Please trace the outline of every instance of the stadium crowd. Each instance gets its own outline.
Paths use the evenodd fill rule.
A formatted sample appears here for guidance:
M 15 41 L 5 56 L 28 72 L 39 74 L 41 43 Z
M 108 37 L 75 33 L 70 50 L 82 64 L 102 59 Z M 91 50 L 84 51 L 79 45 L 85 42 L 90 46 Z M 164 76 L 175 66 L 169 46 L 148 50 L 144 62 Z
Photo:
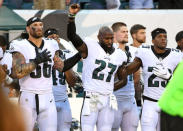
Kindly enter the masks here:
M 4 5 L 11 9 L 65 9 L 71 4 L 75 3 L 79 3 L 80 4 L 82 9 L 183 9 L 183 2 L 180 0 L 15 0 L 1 0 L 2 3 L 3 1 L 3 5 Z

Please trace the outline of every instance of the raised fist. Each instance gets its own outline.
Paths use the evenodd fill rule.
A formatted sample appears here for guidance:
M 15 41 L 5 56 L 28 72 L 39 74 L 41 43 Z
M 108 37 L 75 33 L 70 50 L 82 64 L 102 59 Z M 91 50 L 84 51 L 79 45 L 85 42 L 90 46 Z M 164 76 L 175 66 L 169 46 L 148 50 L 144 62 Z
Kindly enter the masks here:
M 80 9 L 80 5 L 78 4 L 73 4 L 69 6 L 69 13 L 74 15 L 78 13 Z

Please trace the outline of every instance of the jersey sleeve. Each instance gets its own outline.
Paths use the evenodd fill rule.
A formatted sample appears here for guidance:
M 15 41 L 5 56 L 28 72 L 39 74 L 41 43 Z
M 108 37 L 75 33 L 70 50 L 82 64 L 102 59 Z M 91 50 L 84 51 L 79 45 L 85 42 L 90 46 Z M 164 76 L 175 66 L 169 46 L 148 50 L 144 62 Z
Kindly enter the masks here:
M 58 44 L 56 40 L 52 39 L 52 44 L 55 51 L 59 50 L 59 48 Z
M 177 53 L 177 55 L 176 59 L 178 62 L 177 63 L 181 62 L 183 59 L 183 53 L 181 51 Z
M 87 37 L 87 38 L 84 39 L 85 44 L 87 45 L 89 51 L 92 47 L 93 48 L 94 43 L 96 43 L 96 41 L 92 39 Z
M 11 53 L 16 52 L 20 52 L 21 54 L 22 50 L 20 46 L 19 41 L 15 40 L 11 42 L 10 45 L 9 52 Z
M 87 57 L 89 58 L 96 54 L 95 50 L 97 47 L 96 43 L 97 44 L 98 44 L 97 41 L 94 40 L 90 38 L 85 38 L 84 41 L 87 47 L 88 51 L 88 56 Z
M 8 74 L 11 74 L 12 62 L 13 61 L 12 58 L 12 54 L 8 53 L 10 52 L 5 52 L 4 56 L 0 63 L 0 64 L 4 65 L 5 63 L 7 66 Z
M 135 53 L 135 57 L 142 59 L 143 55 L 144 55 L 144 51 L 142 47 L 140 47 L 140 49 L 139 47 Z
M 4 58 L 3 57 L 3 51 L 1 47 L 0 48 L 0 59 Z

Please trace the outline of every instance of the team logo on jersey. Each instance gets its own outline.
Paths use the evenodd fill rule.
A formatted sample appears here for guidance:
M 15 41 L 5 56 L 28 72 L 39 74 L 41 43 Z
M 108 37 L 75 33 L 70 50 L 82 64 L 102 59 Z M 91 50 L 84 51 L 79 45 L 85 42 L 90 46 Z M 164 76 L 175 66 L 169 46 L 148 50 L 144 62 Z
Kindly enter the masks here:
M 108 59 L 106 60 L 110 61 L 110 57 L 108 56 L 104 56 L 104 59 Z
M 164 67 L 163 64 L 164 63 L 158 62 L 157 61 L 156 66 L 163 67 Z
M 160 61 L 164 60 L 160 57 L 159 60 Z
M 11 45 L 10 46 L 9 50 L 10 52 L 14 51 L 15 48 Z
M 138 51 L 135 51 L 135 56 L 138 55 Z

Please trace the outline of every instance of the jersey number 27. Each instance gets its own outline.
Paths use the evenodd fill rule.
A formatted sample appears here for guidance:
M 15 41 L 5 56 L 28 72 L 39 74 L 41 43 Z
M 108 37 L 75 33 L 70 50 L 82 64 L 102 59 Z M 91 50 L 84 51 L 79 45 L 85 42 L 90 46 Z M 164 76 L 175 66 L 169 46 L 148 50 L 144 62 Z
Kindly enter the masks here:
M 98 68 L 94 69 L 92 76 L 93 79 L 102 80 L 104 80 L 104 74 L 103 73 L 99 73 L 106 68 L 106 64 L 108 69 L 109 67 L 111 69 L 109 73 L 108 71 L 108 75 L 106 79 L 106 82 L 110 82 L 111 81 L 111 77 L 112 77 L 114 71 L 116 70 L 117 66 L 112 64 L 113 63 L 108 63 L 108 66 L 105 61 L 101 60 L 96 60 L 95 63 L 96 64 L 100 65 Z

